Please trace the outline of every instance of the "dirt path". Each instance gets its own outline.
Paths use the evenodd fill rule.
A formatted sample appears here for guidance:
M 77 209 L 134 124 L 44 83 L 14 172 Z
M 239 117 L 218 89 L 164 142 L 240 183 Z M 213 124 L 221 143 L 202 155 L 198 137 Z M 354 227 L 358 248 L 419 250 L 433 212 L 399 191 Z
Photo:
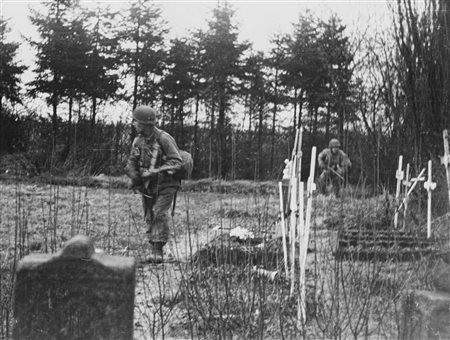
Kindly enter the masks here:
M 228 233 L 233 228 L 240 226 L 252 228 L 252 224 L 256 223 L 253 209 L 268 202 L 250 201 L 248 196 L 240 195 L 222 201 L 221 195 L 207 193 L 205 194 L 191 193 L 182 195 L 178 199 L 176 214 L 171 229 L 171 238 L 164 250 L 165 256 L 173 259 L 174 261 L 160 265 L 144 265 L 138 267 L 135 300 L 135 313 L 134 317 L 135 327 L 134 338 L 139 340 L 152 338 L 185 339 L 190 337 L 188 316 L 182 305 L 181 284 L 190 278 L 182 277 L 189 272 L 190 261 L 193 255 L 221 233 Z M 146 241 L 141 239 L 139 255 L 146 253 Z

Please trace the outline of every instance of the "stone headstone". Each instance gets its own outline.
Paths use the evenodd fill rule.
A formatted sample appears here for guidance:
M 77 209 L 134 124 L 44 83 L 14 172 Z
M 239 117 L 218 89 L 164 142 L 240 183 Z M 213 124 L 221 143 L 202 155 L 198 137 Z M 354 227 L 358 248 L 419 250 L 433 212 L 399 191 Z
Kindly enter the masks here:
M 434 269 L 431 276 L 432 281 L 436 290 L 443 292 L 450 293 L 450 265 L 443 261 L 439 261 L 435 268 Z M 450 324 L 450 319 L 449 322 Z
M 135 278 L 135 258 L 114 256 L 95 253 L 93 241 L 85 236 L 79 235 L 68 241 L 61 251 L 55 254 L 35 254 L 24 257 L 18 264 L 14 290 L 14 318 L 13 339 L 133 339 L 133 321 Z

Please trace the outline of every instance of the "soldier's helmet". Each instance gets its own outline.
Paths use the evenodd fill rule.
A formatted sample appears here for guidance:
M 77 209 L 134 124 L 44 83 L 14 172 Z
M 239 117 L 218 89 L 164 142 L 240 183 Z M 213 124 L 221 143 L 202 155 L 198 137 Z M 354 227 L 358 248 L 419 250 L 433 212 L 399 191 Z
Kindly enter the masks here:
M 341 146 L 340 141 L 334 138 L 329 141 L 329 148 L 340 148 Z
M 141 124 L 148 125 L 155 125 L 156 121 L 156 111 L 152 108 L 148 106 L 138 106 L 133 112 L 133 120 L 136 121 Z

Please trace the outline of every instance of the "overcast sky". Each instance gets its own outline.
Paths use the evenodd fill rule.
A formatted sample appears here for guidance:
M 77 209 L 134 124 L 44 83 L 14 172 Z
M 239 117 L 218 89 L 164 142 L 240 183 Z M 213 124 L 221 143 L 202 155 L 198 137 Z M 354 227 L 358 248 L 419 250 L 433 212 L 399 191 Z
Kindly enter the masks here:
M 375 22 L 376 26 L 387 24 L 387 0 L 340 0 L 266 1 L 237 0 L 229 1 L 236 12 L 235 19 L 238 24 L 241 39 L 252 41 L 256 50 L 267 50 L 269 46 L 269 40 L 275 34 L 281 32 L 290 32 L 293 22 L 297 21 L 299 13 L 304 13 L 307 8 L 320 17 L 327 18 L 334 11 L 350 29 L 365 25 L 369 22 Z M 189 30 L 201 28 L 206 28 L 207 19 L 211 18 L 212 9 L 217 5 L 217 0 L 200 0 L 196 1 L 190 0 L 167 0 L 163 1 L 155 1 L 161 8 L 165 19 L 171 29 L 171 36 L 186 36 Z M 4 19 L 9 19 L 9 25 L 12 30 L 9 36 L 10 40 L 21 41 L 21 35 L 29 37 L 37 37 L 35 30 L 28 20 L 29 8 L 42 8 L 43 1 L 11 0 L 0 0 L 1 6 L 1 13 Z M 97 3 L 110 5 L 113 9 L 126 7 L 128 2 L 122 0 L 100 1 L 85 0 L 81 1 L 84 6 L 93 6 Z M 26 53 L 28 49 L 24 48 L 21 52 Z
M 299 14 L 304 13 L 308 9 L 316 16 L 327 19 L 332 13 L 336 13 L 347 27 L 350 35 L 356 30 L 366 31 L 367 26 L 378 29 L 389 24 L 389 13 L 386 2 L 394 0 L 302 0 L 290 1 L 282 0 L 274 1 L 230 0 L 229 2 L 235 11 L 235 21 L 238 25 L 240 41 L 245 40 L 252 42 L 255 50 L 266 51 L 270 48 L 269 40 L 277 33 L 291 33 L 293 23 L 297 21 Z M 164 1 L 154 1 L 162 10 L 162 16 L 168 23 L 170 30 L 170 38 L 188 36 L 190 30 L 207 28 L 207 20 L 212 19 L 212 11 L 217 5 L 217 0 L 166 0 Z M 18 53 L 18 59 L 24 64 L 30 67 L 22 79 L 25 83 L 32 79 L 31 69 L 33 68 L 34 54 L 29 45 L 23 41 L 22 35 L 33 39 L 39 39 L 36 30 L 29 21 L 30 7 L 42 10 L 44 1 L 26 0 L 0 0 L 0 13 L 3 19 L 9 19 L 9 25 L 11 32 L 8 36 L 8 40 L 21 43 Z M 104 1 L 82 0 L 82 5 L 95 8 L 98 4 L 103 5 L 110 5 L 113 10 L 127 7 L 130 1 L 116 0 Z

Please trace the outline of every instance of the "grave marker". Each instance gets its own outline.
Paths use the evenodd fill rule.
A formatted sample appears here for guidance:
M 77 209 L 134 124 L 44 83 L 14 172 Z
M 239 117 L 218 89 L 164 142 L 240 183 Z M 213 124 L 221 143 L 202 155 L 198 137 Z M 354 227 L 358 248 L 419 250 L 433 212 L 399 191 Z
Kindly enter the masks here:
M 397 185 L 396 190 L 396 197 L 395 195 L 396 200 L 396 204 L 399 205 L 400 192 L 402 181 L 404 177 L 404 173 L 402 169 L 403 156 L 401 154 L 399 157 L 398 168 L 396 172 Z M 398 210 L 397 210 L 394 216 L 394 227 L 397 228 L 398 224 Z
M 288 265 L 287 254 L 286 233 L 286 227 L 284 215 L 283 193 L 282 183 L 283 182 L 279 182 L 279 190 L 280 194 L 279 198 L 280 202 L 280 219 L 282 238 L 283 254 L 285 271 L 286 277 L 288 274 Z
M 300 292 L 298 298 L 298 319 L 300 323 L 306 321 L 306 278 L 305 280 L 306 272 L 306 260 L 303 259 L 307 256 L 307 247 L 308 245 L 304 243 L 306 239 L 305 231 L 304 210 L 304 183 L 300 181 L 299 190 L 299 228 L 298 232 L 299 242 L 299 282 Z
M 298 207 L 297 200 L 298 192 L 297 177 L 292 178 L 291 198 L 290 203 L 291 212 L 290 219 L 290 231 L 291 261 L 291 279 L 290 296 L 293 296 L 294 292 L 295 282 L 295 245 L 297 222 Z
M 404 193 L 404 197 L 406 200 L 404 205 L 403 220 L 403 229 L 405 229 L 406 225 L 407 212 L 408 208 L 408 200 L 407 195 L 409 188 L 410 187 L 412 183 L 410 180 L 410 164 L 408 163 L 406 168 L 405 179 L 403 182 L 404 188 L 405 186 Z
M 423 175 L 425 172 L 426 168 L 424 168 L 416 178 L 411 178 L 412 186 L 411 184 L 410 188 L 406 194 L 405 198 L 403 200 L 399 206 L 397 207 L 396 212 L 400 211 L 401 208 L 406 204 L 409 197 L 411 193 L 414 189 L 418 183 L 418 182 L 423 181 L 424 181 L 425 177 L 423 177 Z
M 431 191 L 435 189 L 436 187 L 436 183 L 432 181 L 432 162 L 433 161 L 429 160 L 428 165 L 428 179 L 424 184 L 424 188 L 426 189 L 428 193 L 427 210 L 427 237 L 430 238 L 431 236 L 431 209 L 432 205 L 431 196 Z
M 307 250 L 309 242 L 309 238 L 311 222 L 312 207 L 313 193 L 316 189 L 316 185 L 314 181 L 315 172 L 316 152 L 316 147 L 313 145 L 311 154 L 310 171 L 307 184 L 307 196 L 305 216 L 304 226 L 304 231 L 302 234 L 302 239 L 300 242 L 300 261 L 299 265 L 301 269 L 299 274 L 301 275 L 299 284 L 300 288 L 300 301 L 299 310 L 300 318 L 299 322 L 305 322 L 306 318 L 306 300 L 306 292 L 305 288 L 306 280 L 306 268 Z M 304 205 L 303 201 L 301 204 Z
M 445 166 L 446 172 L 447 184 L 448 190 L 449 206 L 450 204 L 450 153 L 449 149 L 450 149 L 449 145 L 449 141 L 450 137 L 449 138 L 448 130 L 444 130 L 443 133 L 444 151 L 444 155 L 441 159 L 441 163 Z
M 35 254 L 24 257 L 18 265 L 14 290 L 14 318 L 13 339 L 19 339 L 133 339 L 133 323 L 135 276 L 135 258 L 114 256 L 95 253 L 93 241 L 86 236 L 78 235 L 66 243 L 63 249 L 55 254 Z

